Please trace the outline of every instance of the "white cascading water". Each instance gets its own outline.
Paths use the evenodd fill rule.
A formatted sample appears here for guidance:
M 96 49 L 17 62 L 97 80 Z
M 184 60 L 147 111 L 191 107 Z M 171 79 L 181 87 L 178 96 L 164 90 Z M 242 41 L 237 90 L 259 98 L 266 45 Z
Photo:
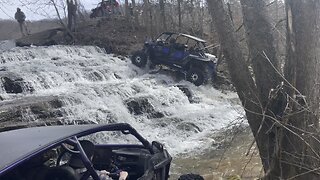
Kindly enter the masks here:
M 209 85 L 197 87 L 184 80 L 177 82 L 170 76 L 162 74 L 150 74 L 148 70 L 139 68 L 131 64 L 128 58 L 119 58 L 106 53 L 100 48 L 89 46 L 52 46 L 46 47 L 16 48 L 0 53 L 0 72 L 10 73 L 24 79 L 27 84 L 35 90 L 31 93 L 26 90 L 19 94 L 8 94 L 0 83 L 0 95 L 6 103 L 16 99 L 49 97 L 53 96 L 58 97 L 63 103 L 64 113 L 64 121 L 69 122 L 80 120 L 96 123 L 125 122 L 130 124 L 149 140 L 156 140 L 162 142 L 173 156 L 181 153 L 198 152 L 209 147 L 214 140 L 212 134 L 244 114 L 237 100 L 237 95 L 231 92 L 222 93 Z M 126 101 L 133 98 L 146 98 L 156 111 L 162 113 L 165 117 L 157 118 L 150 118 L 147 114 L 133 115 L 127 108 Z M 187 96 L 177 87 L 178 84 L 187 87 L 198 101 L 190 104 Z M 24 116 L 31 121 L 35 120 L 30 114 Z

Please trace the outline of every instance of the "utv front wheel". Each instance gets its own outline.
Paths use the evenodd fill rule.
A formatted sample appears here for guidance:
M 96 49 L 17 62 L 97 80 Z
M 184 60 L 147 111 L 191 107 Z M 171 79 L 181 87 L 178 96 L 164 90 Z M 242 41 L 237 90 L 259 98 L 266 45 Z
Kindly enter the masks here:
M 202 85 L 205 81 L 205 75 L 203 71 L 201 69 L 197 68 L 191 68 L 187 73 L 187 80 L 193 83 L 197 86 L 198 86 Z
M 145 67 L 147 63 L 147 58 L 146 54 L 141 51 L 138 51 L 136 52 L 132 55 L 131 60 L 133 64 L 139 67 Z

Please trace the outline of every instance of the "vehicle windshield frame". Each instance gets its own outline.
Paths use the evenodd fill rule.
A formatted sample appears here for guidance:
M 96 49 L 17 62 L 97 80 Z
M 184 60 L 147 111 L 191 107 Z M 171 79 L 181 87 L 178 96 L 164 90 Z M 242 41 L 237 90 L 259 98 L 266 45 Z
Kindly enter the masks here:
M 133 127 L 126 123 L 115 123 L 117 124 L 95 125 L 70 125 L 65 127 L 63 126 L 59 126 L 37 127 L 20 129 L 6 132 L 1 132 L 8 134 L 2 138 L 4 138 L 13 134 L 16 132 L 21 130 L 21 134 L 17 134 L 16 138 L 23 135 L 23 133 L 31 135 L 26 139 L 30 139 L 32 136 L 32 134 L 39 136 L 39 133 L 44 133 L 48 132 L 48 128 L 52 128 L 50 132 L 52 133 L 51 136 L 54 137 L 52 132 L 59 128 L 65 128 L 65 135 L 57 134 L 57 139 L 56 137 L 54 141 L 51 137 L 51 141 L 45 142 L 41 141 L 42 144 L 38 146 L 31 146 L 28 151 L 23 151 L 23 155 L 19 153 L 15 155 L 15 154 L 11 157 L 7 158 L 7 161 L 4 161 L 0 168 L 0 176 L 8 171 L 13 168 L 14 168 L 29 159 L 33 157 L 50 149 L 60 145 L 65 142 L 72 137 L 80 138 L 97 132 L 108 131 L 120 131 L 125 134 L 131 134 L 147 149 L 153 154 L 154 153 L 152 147 L 151 143 L 141 136 Z M 8 150 L 15 147 L 17 143 L 9 143 L 10 147 L 7 148 L 4 153 Z M 67 132 L 67 130 L 74 127 L 78 128 L 72 132 Z M 42 137 L 38 139 L 43 139 Z M 16 147 L 21 147 L 20 145 Z M 37 143 L 32 144 L 36 145 Z M 24 149 L 18 150 L 20 151 Z
M 173 35 L 177 33 L 163 32 L 165 33 L 161 33 L 156 39 L 156 41 L 158 41 L 167 42 L 172 36 Z

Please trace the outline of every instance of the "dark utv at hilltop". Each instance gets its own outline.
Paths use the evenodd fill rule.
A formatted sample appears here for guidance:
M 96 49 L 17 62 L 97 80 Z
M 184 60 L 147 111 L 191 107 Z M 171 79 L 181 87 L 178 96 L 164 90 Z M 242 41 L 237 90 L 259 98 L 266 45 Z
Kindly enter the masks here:
M 187 80 L 193 83 L 198 86 L 210 81 L 214 80 L 216 76 L 216 62 L 217 60 L 214 55 L 209 54 L 207 50 L 206 41 L 196 37 L 190 35 L 173 33 L 169 32 L 165 32 L 160 35 L 155 41 L 145 43 L 143 49 L 134 53 L 131 58 L 132 63 L 139 67 L 145 67 L 149 59 L 151 66 L 158 65 L 165 65 L 173 69 L 181 72 L 185 74 Z

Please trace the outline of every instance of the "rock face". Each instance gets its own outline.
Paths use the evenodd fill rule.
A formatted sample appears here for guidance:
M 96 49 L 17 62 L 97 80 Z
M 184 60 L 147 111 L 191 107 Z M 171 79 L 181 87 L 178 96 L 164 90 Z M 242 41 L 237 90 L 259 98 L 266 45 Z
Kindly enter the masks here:
M 22 93 L 23 91 L 21 85 L 21 83 L 22 79 L 13 80 L 7 77 L 2 77 L 3 84 L 4 88 L 7 93 Z
M 200 128 L 196 125 L 194 123 L 188 122 L 183 122 L 177 126 L 177 130 L 178 129 L 185 131 L 189 131 L 188 132 L 192 131 L 196 133 L 198 133 L 202 131 L 201 128 Z
M 54 28 L 56 29 L 52 29 L 44 31 L 30 35 L 26 36 L 16 40 L 16 46 L 21 46 L 19 47 L 26 46 L 34 45 L 37 46 L 46 46 L 60 44 L 63 40 L 61 39 L 65 39 L 65 33 L 62 28 Z
M 4 76 L 5 77 L 1 77 L 1 80 L 4 88 L 7 93 L 12 93 L 16 94 L 24 92 L 22 91 L 28 92 L 32 92 L 35 90 L 32 87 L 25 82 L 24 82 L 23 78 L 18 78 L 14 77 Z
M 147 98 L 134 98 L 126 101 L 126 104 L 128 109 L 131 114 L 138 115 L 147 114 L 147 117 L 150 118 L 160 118 L 164 117 L 164 114 L 160 112 L 155 111 L 154 107 L 153 106 L 149 101 Z
M 124 17 L 118 17 L 114 19 L 105 18 L 97 20 L 84 21 L 77 24 L 77 28 L 73 35 L 74 39 L 62 28 L 56 28 L 29 35 L 16 40 L 16 45 L 20 47 L 33 45 L 37 46 L 62 45 L 91 45 L 100 47 L 104 49 L 107 53 L 111 53 L 123 55 L 127 55 L 136 50 L 141 48 L 145 40 L 146 28 L 135 25 L 128 27 L 128 23 Z
M 182 85 L 177 85 L 178 88 L 187 96 L 190 103 L 198 103 L 199 101 L 200 100 L 196 98 L 198 97 L 194 97 L 194 95 L 190 89 L 186 86 Z
M 0 132 L 13 129 L 25 127 L 36 126 L 51 125 L 55 125 L 62 124 L 61 119 L 64 113 L 62 108 L 63 104 L 59 99 L 59 97 L 52 96 L 50 97 L 27 97 L 11 101 L 4 101 L 0 102 Z

